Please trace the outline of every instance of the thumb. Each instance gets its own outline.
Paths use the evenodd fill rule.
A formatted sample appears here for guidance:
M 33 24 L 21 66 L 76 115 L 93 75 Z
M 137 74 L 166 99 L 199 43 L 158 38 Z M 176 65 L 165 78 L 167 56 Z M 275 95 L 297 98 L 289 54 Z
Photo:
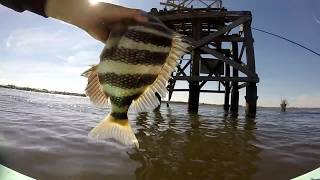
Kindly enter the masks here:
M 138 22 L 139 22 L 143 23 L 148 21 L 148 18 L 147 17 L 143 15 L 143 11 L 142 11 L 138 9 L 123 8 L 125 7 L 122 8 L 118 10 L 120 11 L 118 11 L 116 17 L 117 15 L 117 18 L 122 20 L 125 19 L 132 19 Z

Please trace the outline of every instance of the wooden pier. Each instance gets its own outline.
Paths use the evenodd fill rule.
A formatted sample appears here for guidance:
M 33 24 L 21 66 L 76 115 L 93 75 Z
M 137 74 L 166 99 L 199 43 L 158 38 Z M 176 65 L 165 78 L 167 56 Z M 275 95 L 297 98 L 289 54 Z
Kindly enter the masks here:
M 224 109 L 234 115 L 238 115 L 239 99 L 239 90 L 245 87 L 246 93 L 245 97 L 246 103 L 246 115 L 252 117 L 256 116 L 257 96 L 257 88 L 256 84 L 260 81 L 255 69 L 255 61 L 252 32 L 251 27 L 252 16 L 250 11 L 229 11 L 222 7 L 222 2 L 217 0 L 207 1 L 201 0 L 197 1 L 193 0 L 182 0 L 180 1 L 168 0 L 160 4 L 165 5 L 165 9 L 161 10 L 153 9 L 149 12 L 160 18 L 169 28 L 173 29 L 182 34 L 186 35 L 188 40 L 193 44 L 191 53 L 183 57 L 178 65 L 177 70 L 172 76 L 168 83 L 169 99 L 170 102 L 174 91 L 189 91 L 188 110 L 191 112 L 198 112 L 200 93 L 224 93 Z M 189 85 L 189 89 L 177 89 L 175 86 L 177 81 L 187 81 Z M 217 84 L 217 89 L 204 89 L 204 85 L 216 80 Z M 196 2 L 207 5 L 204 7 L 194 7 L 192 4 Z

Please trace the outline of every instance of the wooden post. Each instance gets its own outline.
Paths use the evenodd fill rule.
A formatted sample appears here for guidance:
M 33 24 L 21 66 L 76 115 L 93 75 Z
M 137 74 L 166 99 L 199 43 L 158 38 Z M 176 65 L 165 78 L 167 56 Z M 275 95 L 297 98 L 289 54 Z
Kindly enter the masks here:
M 230 83 L 229 81 L 225 81 L 225 92 L 224 105 L 224 109 L 227 113 L 229 111 L 230 107 L 229 100 L 230 102 Z M 230 77 L 230 64 L 229 66 L 226 62 L 225 64 L 225 69 L 226 67 L 225 73 L 226 71 L 226 77 Z
M 189 95 L 188 108 L 189 112 L 198 112 L 199 100 L 200 92 L 209 93 L 225 93 L 224 100 L 224 108 L 226 111 L 231 110 L 234 114 L 238 114 L 239 104 L 239 88 L 246 88 L 246 97 L 247 107 L 246 112 L 248 116 L 253 116 L 256 114 L 257 88 L 256 83 L 259 83 L 259 78 L 255 71 L 255 63 L 252 34 L 250 25 L 252 16 L 250 11 L 234 11 L 220 10 L 208 8 L 208 9 L 187 8 L 180 11 L 175 11 L 165 10 L 156 12 L 156 14 L 169 28 L 173 29 L 182 34 L 187 35 L 186 40 L 192 43 L 190 56 L 190 61 L 182 67 L 177 65 L 178 72 L 172 76 L 173 82 L 178 81 L 188 81 L 190 88 L 179 89 L 175 89 L 175 83 L 169 82 L 169 99 L 171 99 L 173 91 L 189 91 Z M 213 60 L 215 65 L 210 67 L 210 73 L 205 76 L 200 76 L 200 67 L 207 55 L 216 57 Z M 226 86 L 222 92 L 219 85 L 217 90 L 204 90 L 203 85 L 207 82 L 211 82 L 215 81 Z M 232 57 L 228 51 L 221 44 L 232 42 L 233 53 Z M 220 73 L 219 63 L 224 63 L 225 70 L 225 74 Z M 241 63 L 242 55 L 246 52 L 246 65 Z M 240 25 L 244 25 L 243 30 L 234 29 Z M 243 48 L 239 51 L 239 43 L 243 43 Z M 190 68 L 190 74 L 183 71 Z M 236 34 L 229 34 L 236 31 L 240 32 Z M 233 75 L 231 75 L 231 69 L 232 67 Z
M 244 33 L 246 49 L 247 60 L 247 64 L 250 71 L 255 73 L 255 60 L 254 51 L 252 34 L 251 27 L 251 21 L 247 21 L 249 22 L 244 23 Z M 246 87 L 246 97 L 245 95 L 246 103 L 246 115 L 249 117 L 254 117 L 256 116 L 257 98 L 258 100 L 257 92 L 257 88 L 256 83 L 249 82 L 249 86 Z
M 239 86 L 238 82 L 232 82 L 231 102 L 231 106 L 230 110 L 232 115 L 236 116 L 238 115 L 239 103 Z M 232 57 L 233 61 L 238 62 L 240 61 L 238 57 L 238 43 L 236 42 L 232 42 Z M 238 77 L 239 73 L 237 69 L 233 67 L 233 77 Z
M 194 80 L 189 82 L 189 92 L 188 111 L 191 112 L 198 112 L 199 101 L 200 91 L 199 81 L 194 81 Z M 192 65 L 191 72 L 191 76 L 199 76 L 200 74 L 200 64 L 201 58 L 200 53 L 201 55 L 200 49 L 197 48 L 193 50 L 191 57 Z M 199 19 L 195 19 L 192 23 L 193 39 L 197 40 L 201 38 L 201 34 L 202 30 L 201 23 Z

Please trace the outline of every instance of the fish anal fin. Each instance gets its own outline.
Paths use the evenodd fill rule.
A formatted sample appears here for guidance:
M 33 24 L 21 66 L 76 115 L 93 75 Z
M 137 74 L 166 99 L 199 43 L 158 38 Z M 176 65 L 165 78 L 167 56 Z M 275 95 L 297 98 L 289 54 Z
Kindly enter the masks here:
M 86 94 L 95 105 L 104 106 L 106 106 L 108 102 L 108 97 L 103 91 L 99 81 L 97 70 L 97 65 L 95 65 L 93 66 L 82 74 L 82 76 L 84 76 L 88 78 L 88 82 L 87 86 L 85 90 Z

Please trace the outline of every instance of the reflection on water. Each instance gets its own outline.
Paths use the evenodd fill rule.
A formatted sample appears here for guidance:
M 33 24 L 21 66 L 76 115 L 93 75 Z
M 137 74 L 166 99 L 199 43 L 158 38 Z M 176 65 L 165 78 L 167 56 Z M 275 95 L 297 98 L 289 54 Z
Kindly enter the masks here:
M 222 107 L 203 105 L 199 108 L 199 114 L 186 114 L 187 104 L 172 103 L 169 108 L 164 105 L 156 111 L 138 114 L 134 113 L 129 114 L 130 121 L 135 131 L 141 147 L 139 150 L 129 149 L 112 141 L 96 142 L 89 139 L 86 134 L 108 113 L 109 109 L 95 107 L 85 98 L 52 95 L 0 89 L 0 163 L 34 178 L 41 180 L 63 180 L 150 179 L 154 180 L 161 179 L 264 179 L 289 179 L 319 167 L 320 163 L 320 109 L 288 109 L 288 113 L 281 113 L 278 108 L 259 108 L 257 119 L 246 119 L 244 115 L 244 109 L 240 108 L 239 117 L 231 117 L 225 114 Z
M 136 178 L 141 179 L 176 179 L 249 179 L 257 171 L 255 163 L 259 158 L 260 149 L 250 143 L 250 141 L 255 140 L 255 122 L 251 119 L 242 119 L 232 118 L 225 116 L 217 117 L 213 119 L 195 114 L 173 114 L 173 110 L 169 108 L 151 113 L 140 113 L 136 120 L 137 125 L 143 127 L 138 130 L 137 137 L 141 142 L 141 149 L 129 155 L 133 160 L 140 161 L 142 166 L 136 170 Z M 239 121 L 246 121 L 240 125 Z M 152 123 L 150 119 L 155 119 Z

